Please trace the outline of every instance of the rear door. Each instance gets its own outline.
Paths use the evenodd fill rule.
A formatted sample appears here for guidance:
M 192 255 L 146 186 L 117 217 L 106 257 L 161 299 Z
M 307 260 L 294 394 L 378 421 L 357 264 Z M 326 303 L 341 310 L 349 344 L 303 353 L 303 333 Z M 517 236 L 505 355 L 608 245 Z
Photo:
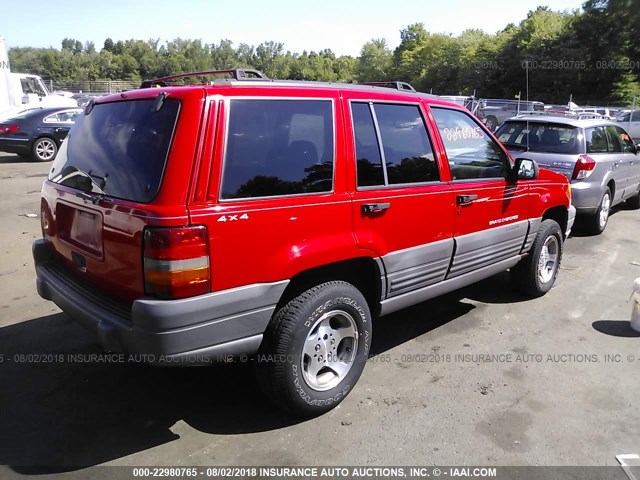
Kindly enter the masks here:
M 620 129 L 616 126 L 609 125 L 605 127 L 607 133 L 608 147 L 608 151 L 612 158 L 613 162 L 613 176 L 616 186 L 617 193 L 614 197 L 623 199 L 631 189 L 631 162 L 636 159 L 632 151 L 628 151 L 626 143 L 622 138 L 620 134 Z
M 353 198 L 354 233 L 359 247 L 376 257 L 380 257 L 386 272 L 387 283 L 383 288 L 383 297 L 389 298 L 416 290 L 442 281 L 446 274 L 453 250 L 453 222 L 454 208 L 451 187 L 441 178 L 441 167 L 425 124 L 425 112 L 419 101 L 370 101 L 363 92 L 344 92 L 349 117 L 347 125 L 354 139 L 349 156 L 355 164 Z
M 472 116 L 461 110 L 432 106 L 431 111 L 437 124 L 447 157 L 452 179 L 451 184 L 455 198 L 455 214 L 454 233 L 456 247 L 448 278 L 452 278 L 514 258 L 522 251 L 528 232 L 536 230 L 539 219 L 530 222 L 529 204 L 527 200 L 528 188 L 526 182 L 515 182 L 507 179 L 512 164 L 505 151 Z
M 593 173 L 589 178 L 589 182 L 600 182 L 603 187 L 608 183 L 610 179 L 614 180 L 616 186 L 612 201 L 613 203 L 617 203 L 622 197 L 626 181 L 622 161 L 621 146 L 613 142 L 605 126 L 597 126 L 595 127 L 585 128 L 586 153 L 597 162 Z

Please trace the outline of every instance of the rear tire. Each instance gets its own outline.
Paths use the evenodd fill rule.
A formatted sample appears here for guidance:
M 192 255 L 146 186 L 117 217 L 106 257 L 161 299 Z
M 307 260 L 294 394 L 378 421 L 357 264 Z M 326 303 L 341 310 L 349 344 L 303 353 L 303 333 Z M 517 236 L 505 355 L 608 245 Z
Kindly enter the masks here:
M 275 314 L 267 330 L 256 363 L 256 370 L 261 388 L 274 404 L 292 414 L 306 417 L 319 415 L 328 411 L 340 403 L 353 388 L 364 368 L 369 352 L 372 335 L 370 310 L 362 294 L 351 284 L 340 281 L 333 281 L 311 288 L 290 301 Z
M 52 139 L 47 137 L 41 137 L 36 140 L 33 144 L 32 149 L 33 157 L 38 161 L 44 162 L 51 161 L 56 157 L 58 149 L 56 142 Z
M 606 188 L 597 210 L 595 214 L 589 216 L 586 220 L 586 227 L 589 232 L 596 235 L 601 234 L 605 229 L 607 225 L 611 207 L 612 198 L 610 189 Z
M 521 260 L 516 266 L 511 269 L 511 276 L 520 291 L 526 295 L 533 298 L 541 296 L 548 292 L 554 285 L 558 272 L 562 256 L 563 242 L 562 232 L 557 222 L 547 218 L 541 223 L 534 241 L 527 257 Z

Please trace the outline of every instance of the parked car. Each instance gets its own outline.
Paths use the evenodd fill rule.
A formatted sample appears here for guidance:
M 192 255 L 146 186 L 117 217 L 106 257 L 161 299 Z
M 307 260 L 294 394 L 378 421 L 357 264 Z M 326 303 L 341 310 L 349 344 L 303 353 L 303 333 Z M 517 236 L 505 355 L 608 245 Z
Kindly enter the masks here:
M 591 107 L 588 106 L 584 107 L 580 107 L 571 111 L 572 114 L 578 116 L 584 114 L 594 114 L 599 115 L 606 119 L 613 120 L 616 116 L 618 109 L 607 107 Z
M 426 94 L 367 85 L 269 80 L 256 71 L 235 70 L 232 79 L 218 79 L 206 85 L 170 86 L 170 78 L 144 82 L 153 87 L 101 98 L 89 104 L 63 144 L 42 189 L 42 238 L 33 244 L 38 293 L 93 331 L 106 350 L 153 355 L 146 360 L 161 363 L 218 361 L 233 355 L 254 355 L 259 382 L 275 404 L 299 415 L 317 415 L 334 407 L 354 388 L 370 353 L 374 319 L 509 269 L 517 287 L 530 296 L 542 296 L 553 286 L 561 259 L 563 241 L 576 216 L 567 179 L 526 159 L 516 160 L 467 109 Z
M 491 131 L 495 131 L 506 119 L 523 112 L 544 111 L 544 103 L 536 101 L 513 100 L 503 99 L 481 99 L 476 103 L 474 112 L 486 125 Z
M 640 109 L 635 109 L 637 110 L 632 110 L 623 112 L 616 117 L 616 120 L 620 126 L 624 128 L 631 136 L 636 143 L 640 143 Z
M 29 110 L 0 123 L 0 151 L 17 154 L 23 157 L 32 157 L 39 161 L 51 161 L 56 157 L 59 147 L 73 125 L 77 117 L 83 113 L 81 108 L 43 108 L 41 109 Z
M 611 207 L 625 201 L 633 208 L 640 208 L 640 160 L 637 147 L 627 132 L 617 123 L 601 118 L 580 120 L 572 118 L 537 116 L 522 116 L 508 119 L 495 134 L 514 155 L 535 160 L 539 165 L 563 174 L 572 182 L 573 202 L 579 214 L 584 216 L 588 228 L 594 233 L 598 234 L 605 230 Z
M 455 103 L 462 106 L 466 108 L 470 111 L 474 111 L 473 110 L 476 100 L 473 96 L 449 95 L 438 95 L 443 100 Z

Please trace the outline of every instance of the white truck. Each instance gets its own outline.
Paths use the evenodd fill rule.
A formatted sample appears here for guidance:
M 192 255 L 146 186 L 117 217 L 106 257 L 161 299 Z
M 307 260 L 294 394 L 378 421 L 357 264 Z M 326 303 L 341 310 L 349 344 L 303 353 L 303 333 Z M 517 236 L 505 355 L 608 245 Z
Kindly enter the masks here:
M 41 78 L 37 75 L 18 73 L 11 72 L 5 39 L 0 35 L 0 120 L 12 117 L 24 111 L 37 108 L 56 107 L 74 107 L 78 105 L 75 99 L 62 95 L 50 93 Z

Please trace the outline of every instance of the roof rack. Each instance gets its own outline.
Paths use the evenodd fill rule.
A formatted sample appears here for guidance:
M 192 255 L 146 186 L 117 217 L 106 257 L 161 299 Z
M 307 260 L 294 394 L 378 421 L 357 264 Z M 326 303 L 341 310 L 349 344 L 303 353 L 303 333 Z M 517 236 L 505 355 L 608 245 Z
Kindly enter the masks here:
M 565 112 L 559 112 L 537 111 L 532 111 L 526 110 L 528 111 L 522 111 L 518 112 L 516 116 L 568 116 L 570 115 L 563 113 Z
M 358 84 L 365 85 L 383 87 L 414 92 L 417 92 L 409 83 L 398 81 L 375 81 L 373 82 L 361 82 Z
M 560 112 L 538 111 L 525 111 L 519 113 L 515 117 L 537 116 L 552 117 L 559 117 L 578 120 L 593 119 L 608 119 L 607 116 L 596 113 L 589 113 L 577 114 L 569 112 Z
M 577 119 L 581 120 L 586 119 L 608 119 L 608 116 L 603 115 L 598 113 L 584 113 L 580 114 L 574 115 Z
M 163 87 L 172 85 L 171 81 L 183 78 L 214 75 L 230 75 L 236 80 L 244 81 L 259 80 L 268 80 L 269 78 L 260 71 L 252 69 L 237 68 L 235 69 L 206 71 L 186 73 L 169 76 L 143 81 L 140 88 Z

